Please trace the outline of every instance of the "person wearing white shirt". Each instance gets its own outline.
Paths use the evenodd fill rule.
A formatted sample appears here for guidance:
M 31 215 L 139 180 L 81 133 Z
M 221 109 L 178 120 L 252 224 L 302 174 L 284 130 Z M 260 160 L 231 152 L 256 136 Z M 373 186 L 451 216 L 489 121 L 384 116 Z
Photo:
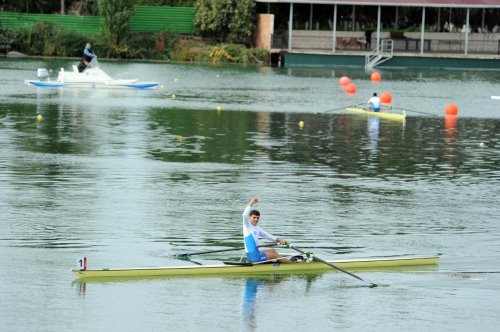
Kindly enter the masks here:
M 276 260 L 282 263 L 292 263 L 289 259 L 282 256 L 274 249 L 259 250 L 258 245 L 259 238 L 263 237 L 278 244 L 287 244 L 287 241 L 283 239 L 279 239 L 263 230 L 257 225 L 260 219 L 260 211 L 251 208 L 258 203 L 258 197 L 253 197 L 244 210 L 242 215 L 243 219 L 243 231 L 245 251 L 249 262 L 261 262 L 265 261 Z
M 379 97 L 378 98 L 377 93 L 373 93 L 373 97 L 369 99 L 368 103 L 369 105 L 370 110 L 376 112 L 380 111 L 381 101 Z

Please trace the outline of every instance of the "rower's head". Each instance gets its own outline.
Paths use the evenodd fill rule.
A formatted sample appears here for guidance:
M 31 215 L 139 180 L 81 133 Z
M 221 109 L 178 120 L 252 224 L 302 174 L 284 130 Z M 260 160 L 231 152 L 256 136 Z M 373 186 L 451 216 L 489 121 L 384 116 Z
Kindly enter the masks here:
M 377 95 L 376 91 L 375 93 L 374 91 L 373 96 L 376 97 Z
M 258 222 L 260 218 L 260 212 L 257 210 L 251 210 L 249 214 L 249 220 L 251 224 L 255 226 Z

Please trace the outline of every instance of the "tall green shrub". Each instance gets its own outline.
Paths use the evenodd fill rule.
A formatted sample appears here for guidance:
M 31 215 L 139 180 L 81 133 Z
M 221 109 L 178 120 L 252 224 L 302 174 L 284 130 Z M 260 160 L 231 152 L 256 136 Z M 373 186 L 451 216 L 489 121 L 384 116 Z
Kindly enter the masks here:
M 13 47 L 15 43 L 17 38 L 17 34 L 13 31 L 5 29 L 0 28 L 0 54 L 9 52 Z
M 122 40 L 129 34 L 130 20 L 134 12 L 134 0 L 98 0 L 99 15 L 102 21 L 103 33 L 111 45 L 112 48 L 118 48 Z
M 194 23 L 197 32 L 204 36 L 218 39 L 219 42 L 241 43 L 248 46 L 252 44 L 252 38 L 255 27 L 255 2 L 252 0 L 197 0 L 196 5 L 197 11 Z

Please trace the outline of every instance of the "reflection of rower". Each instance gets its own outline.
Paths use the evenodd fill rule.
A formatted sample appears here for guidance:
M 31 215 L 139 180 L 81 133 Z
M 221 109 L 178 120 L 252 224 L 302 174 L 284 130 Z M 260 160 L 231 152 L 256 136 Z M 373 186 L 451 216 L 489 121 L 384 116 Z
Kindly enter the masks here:
M 370 152 L 374 155 L 376 155 L 378 148 L 379 131 L 380 119 L 379 117 L 371 117 L 369 118 L 368 127 L 368 131 L 370 142 Z
M 243 292 L 242 311 L 242 319 L 243 331 L 257 331 L 257 326 L 256 318 L 257 316 L 257 293 L 260 288 L 264 287 L 266 291 L 272 292 L 274 287 L 287 277 L 276 274 L 271 277 L 261 278 L 263 279 L 250 278 L 246 279 L 244 293 Z M 299 277 L 306 280 L 306 284 L 305 293 L 308 293 L 309 290 L 314 281 L 319 277 L 315 274 L 311 274 Z
M 248 278 L 245 284 L 245 290 L 243 295 L 242 312 L 242 323 L 245 331 L 256 331 L 256 299 L 258 287 L 266 282 L 263 280 Z

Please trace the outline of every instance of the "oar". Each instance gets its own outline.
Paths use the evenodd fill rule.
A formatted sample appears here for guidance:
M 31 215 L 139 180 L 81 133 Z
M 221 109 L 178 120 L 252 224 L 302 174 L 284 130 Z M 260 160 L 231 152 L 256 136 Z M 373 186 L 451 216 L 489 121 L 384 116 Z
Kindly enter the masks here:
M 239 247 L 235 248 L 221 249 L 214 250 L 202 251 L 190 253 L 185 253 L 174 255 L 177 258 L 182 259 L 186 259 L 191 256 L 196 255 L 208 254 L 215 253 L 233 251 L 243 250 L 245 248 L 243 247 Z M 266 245 L 262 245 L 258 247 L 272 247 L 278 245 L 276 244 L 270 244 Z
M 314 255 L 313 256 L 313 260 L 320 262 L 340 271 L 345 273 L 362 281 L 370 284 L 371 286 L 369 287 L 377 287 L 377 284 L 373 283 L 358 276 L 333 264 Z M 289 247 L 303 254 L 307 254 L 307 253 L 300 249 L 294 246 L 290 245 Z
M 349 107 L 355 107 L 359 106 L 357 104 L 351 105 L 353 104 L 349 105 L 333 109 L 325 111 L 325 113 L 333 112 L 341 110 L 344 110 Z
M 426 115 L 434 116 L 438 116 L 438 115 L 427 112 L 420 111 L 404 108 L 389 106 L 388 105 L 388 109 L 391 110 L 401 110 L 403 111 L 416 113 Z

